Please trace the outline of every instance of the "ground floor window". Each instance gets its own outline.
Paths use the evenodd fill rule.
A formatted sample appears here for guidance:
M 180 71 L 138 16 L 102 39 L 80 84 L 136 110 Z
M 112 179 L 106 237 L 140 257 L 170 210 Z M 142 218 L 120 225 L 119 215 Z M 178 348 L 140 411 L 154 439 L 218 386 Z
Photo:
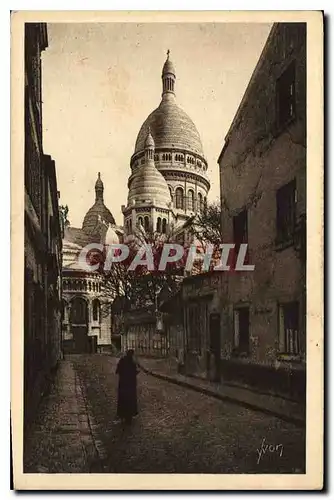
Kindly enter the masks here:
M 249 354 L 249 307 L 243 307 L 241 308 L 236 308 L 234 311 L 234 348 L 236 352 L 245 354 Z
M 295 355 L 300 353 L 300 345 L 299 314 L 299 306 L 298 302 L 294 301 L 294 302 L 285 303 L 279 305 L 279 339 L 280 353 L 284 354 L 288 354 Z

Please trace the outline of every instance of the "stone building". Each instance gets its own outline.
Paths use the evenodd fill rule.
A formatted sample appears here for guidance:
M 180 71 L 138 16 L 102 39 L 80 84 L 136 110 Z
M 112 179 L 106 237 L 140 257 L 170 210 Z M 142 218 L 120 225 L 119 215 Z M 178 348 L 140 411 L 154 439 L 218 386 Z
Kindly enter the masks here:
M 227 295 L 221 303 L 221 347 L 223 359 L 222 368 L 224 377 L 237 380 L 269 390 L 281 391 L 302 398 L 305 394 L 306 334 L 306 279 L 305 266 L 306 190 L 306 23 L 281 23 L 274 25 L 225 139 L 225 144 L 218 161 L 220 167 L 223 241 L 235 243 L 236 249 L 243 243 L 249 243 L 248 259 L 255 267 L 254 272 L 240 272 L 228 273 Z
M 127 205 L 122 207 L 124 219 L 124 232 L 126 237 L 134 234 L 139 226 L 147 233 L 170 234 L 179 243 L 189 243 L 193 236 L 186 222 L 205 207 L 210 184 L 207 173 L 208 168 L 199 134 L 192 120 L 177 104 L 175 93 L 176 72 L 168 51 L 162 72 L 162 96 L 160 104 L 147 118 L 141 127 L 136 140 L 134 153 L 130 161 L 131 172 L 128 182 L 128 196 Z M 123 348 L 136 348 L 139 353 L 165 356 L 168 352 L 164 330 L 157 304 L 148 303 L 144 308 L 133 307 L 123 317 Z
M 99 172 L 95 187 L 95 201 L 84 217 L 82 228 L 77 228 L 67 225 L 64 232 L 63 249 L 62 287 L 63 291 L 62 299 L 63 319 L 62 326 L 63 348 L 65 353 L 84 353 L 107 352 L 120 349 L 120 340 L 117 332 L 113 336 L 112 323 L 112 313 L 111 306 L 113 298 L 106 288 L 101 274 L 97 271 L 88 271 L 83 269 L 79 261 L 79 254 L 85 246 L 91 244 L 101 244 L 106 246 L 120 242 L 122 235 L 122 230 L 116 226 L 114 217 L 104 203 L 104 186 Z
M 58 205 L 58 196 L 55 163 L 52 158 L 43 153 L 41 75 L 42 71 L 41 54 L 48 46 L 47 29 L 44 23 L 25 23 L 25 127 L 24 172 L 25 195 L 24 204 L 24 356 L 24 421 L 26 426 L 34 415 L 35 410 L 42 395 L 48 388 L 50 380 L 61 354 L 61 254 L 62 244 Z

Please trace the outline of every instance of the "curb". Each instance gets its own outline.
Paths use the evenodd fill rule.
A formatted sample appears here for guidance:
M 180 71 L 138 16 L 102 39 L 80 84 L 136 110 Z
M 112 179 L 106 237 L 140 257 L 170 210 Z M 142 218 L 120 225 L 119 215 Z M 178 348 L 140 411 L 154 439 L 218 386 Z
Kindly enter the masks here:
M 305 420 L 297 417 L 287 415 L 283 413 L 251 403 L 229 396 L 218 393 L 212 389 L 200 387 L 189 382 L 180 380 L 168 375 L 161 374 L 157 372 L 148 369 L 139 363 L 138 366 L 147 374 L 165 381 L 187 388 L 214 398 L 218 400 L 240 405 L 251 410 L 260 412 L 280 419 L 289 423 L 291 423 L 299 427 L 305 427 Z
M 79 418 L 81 438 L 82 440 L 87 463 L 89 467 L 89 472 L 94 473 L 105 472 L 105 462 L 107 458 L 107 454 L 97 432 L 97 425 L 96 425 L 89 406 L 80 376 L 75 372 L 76 382 L 76 392 L 81 412 Z

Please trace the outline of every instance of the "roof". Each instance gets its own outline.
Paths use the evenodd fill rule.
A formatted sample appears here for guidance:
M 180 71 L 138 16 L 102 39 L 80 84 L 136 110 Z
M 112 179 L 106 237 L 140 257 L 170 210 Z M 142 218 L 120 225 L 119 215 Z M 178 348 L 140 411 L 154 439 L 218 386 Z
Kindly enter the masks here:
M 147 118 L 142 125 L 138 134 L 135 146 L 135 154 L 145 149 L 145 142 L 150 129 L 155 144 L 155 149 L 164 148 L 176 148 L 195 153 L 203 157 L 203 149 L 201 139 L 196 127 L 191 119 L 177 104 L 174 96 L 169 94 L 168 98 L 163 98 L 160 104 Z

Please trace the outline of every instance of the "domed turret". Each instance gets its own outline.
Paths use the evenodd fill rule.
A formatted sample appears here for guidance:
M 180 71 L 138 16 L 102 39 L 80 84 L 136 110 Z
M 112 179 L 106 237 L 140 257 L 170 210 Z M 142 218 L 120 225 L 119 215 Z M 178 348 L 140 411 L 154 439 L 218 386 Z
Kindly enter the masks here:
M 128 205 L 139 203 L 153 203 L 158 206 L 163 207 L 168 207 L 171 201 L 170 192 L 166 181 L 162 175 L 157 169 L 154 164 L 154 141 L 149 128 L 145 141 L 145 162 L 133 176 L 130 180 L 128 199 Z

